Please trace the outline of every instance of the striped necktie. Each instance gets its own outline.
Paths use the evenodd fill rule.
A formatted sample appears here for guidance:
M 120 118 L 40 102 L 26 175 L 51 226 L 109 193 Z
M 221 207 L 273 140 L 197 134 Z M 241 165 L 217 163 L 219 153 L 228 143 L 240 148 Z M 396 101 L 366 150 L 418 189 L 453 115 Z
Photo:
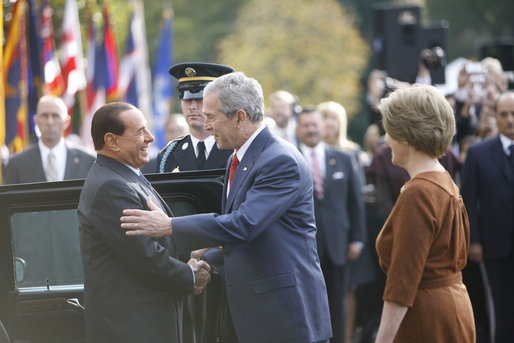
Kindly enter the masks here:
M 49 181 L 58 181 L 58 175 L 56 163 L 55 156 L 52 152 L 50 152 L 47 157 L 47 165 L 45 173 L 48 182 Z

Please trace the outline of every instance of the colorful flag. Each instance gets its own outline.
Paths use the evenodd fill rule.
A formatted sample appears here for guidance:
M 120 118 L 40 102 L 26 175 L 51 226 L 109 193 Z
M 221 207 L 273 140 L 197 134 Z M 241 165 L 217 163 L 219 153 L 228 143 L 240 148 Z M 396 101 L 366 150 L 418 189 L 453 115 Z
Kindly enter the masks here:
M 27 121 L 27 51 L 25 23 L 25 0 L 17 0 L 13 7 L 12 16 L 4 51 L 3 71 L 5 90 L 5 121 L 1 122 L 4 126 L 2 131 L 5 132 L 5 144 L 8 145 L 11 151 L 20 151 L 28 144 Z
M 104 28 L 104 35 L 103 44 L 104 58 L 106 65 L 105 69 L 107 80 L 107 99 L 115 99 L 118 95 L 118 71 L 117 58 L 116 47 L 114 38 L 114 34 L 110 23 L 110 19 L 108 11 L 108 5 L 109 4 L 105 3 L 103 8 Z
M 65 90 L 64 81 L 56 53 L 52 20 L 52 11 L 47 0 L 45 0 L 42 5 L 42 14 L 40 32 L 44 43 L 43 58 L 45 89 L 45 93 L 57 96 L 61 96 Z
M 3 82 L 0 82 L 0 151 L 3 152 L 5 145 L 5 97 L 4 86 L 4 82 L 3 53 L 3 48 L 0 48 L 0 80 Z M 3 37 L 3 6 L 1 6 L 0 11 L 0 37 Z M 3 166 L 4 159 L 4 155 L 0 152 L 0 158 Z M 0 166 L 0 180 L 3 178 L 2 175 L 3 168 Z
M 162 26 L 158 49 L 154 64 L 153 85 L 153 111 L 154 117 L 153 121 L 156 146 L 161 150 L 166 145 L 165 132 L 165 125 L 166 119 L 170 113 L 171 102 L 173 97 L 173 78 L 169 75 L 168 70 L 173 62 L 172 50 L 173 44 L 173 12 L 168 10 L 165 15 Z
M 107 76 L 105 72 L 105 53 L 103 47 L 96 43 L 96 30 L 91 13 L 88 20 L 88 33 L 86 57 L 87 61 L 86 75 L 87 83 L 86 89 L 87 105 L 87 112 L 83 115 L 80 135 L 82 144 L 87 148 L 94 151 L 94 148 L 91 135 L 91 124 L 92 118 L 97 109 L 101 107 L 106 101 L 106 94 Z
M 29 25 L 28 40 L 29 42 L 28 49 L 28 115 L 29 133 L 32 137 L 31 140 L 36 139 L 34 118 L 37 110 L 37 104 L 40 98 L 43 94 L 44 86 L 42 59 L 42 53 L 44 44 L 39 34 L 39 29 L 40 25 L 38 11 L 36 4 L 37 0 L 30 0 L 29 5 Z
M 80 25 L 76 0 L 66 0 L 63 24 L 63 34 L 61 46 L 61 58 L 62 72 L 64 80 L 65 91 L 62 97 L 67 106 L 69 115 L 72 115 L 75 102 L 75 94 L 79 91 L 84 89 L 86 85 L 82 49 L 82 43 L 80 29 Z
M 151 105 L 151 74 L 148 61 L 148 51 L 147 46 L 143 4 L 141 1 L 131 2 L 133 8 L 130 16 L 125 53 L 120 63 L 119 77 L 118 84 L 119 96 L 121 100 L 128 102 L 139 108 L 145 115 L 148 122 L 147 125 L 151 129 L 152 110 Z

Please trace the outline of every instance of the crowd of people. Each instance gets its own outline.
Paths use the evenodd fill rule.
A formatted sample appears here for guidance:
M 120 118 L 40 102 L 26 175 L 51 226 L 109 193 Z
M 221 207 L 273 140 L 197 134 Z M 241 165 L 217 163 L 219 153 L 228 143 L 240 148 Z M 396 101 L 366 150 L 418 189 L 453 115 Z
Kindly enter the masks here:
M 87 178 L 78 209 L 85 280 L 86 329 L 90 342 L 132 342 L 152 334 L 156 341 L 191 342 L 370 342 L 514 342 L 514 171 L 514 98 L 498 59 L 463 63 L 458 76 L 458 90 L 444 95 L 430 84 L 430 73 L 422 67 L 415 85 L 389 78 L 384 71 L 372 70 L 366 83 L 370 122 L 361 147 L 347 136 L 348 118 L 343 104 L 331 101 L 301 106 L 301 99 L 283 89 L 269 95 L 269 109 L 265 111 L 263 92 L 257 81 L 227 66 L 203 63 L 184 63 L 173 66 L 169 73 L 177 79 L 182 113 L 171 115 L 167 123 L 169 144 L 153 159 L 147 151 L 153 139 L 138 108 L 120 102 L 103 106 L 94 116 L 92 132 L 97 158 L 66 142 L 64 134 L 69 119 L 61 99 L 45 96 L 40 100 L 35 119 L 40 131 L 39 143 L 10 158 L 4 172 L 3 184 Z M 175 218 L 163 200 L 146 181 L 142 173 L 157 173 L 226 168 L 222 213 Z M 485 303 L 492 304 L 495 313 L 487 313 Z M 124 296 L 122 309 L 114 304 Z M 485 296 L 484 288 L 490 288 L 492 297 Z M 178 250 L 192 251 L 186 258 Z M 38 168 L 25 168 L 35 162 Z

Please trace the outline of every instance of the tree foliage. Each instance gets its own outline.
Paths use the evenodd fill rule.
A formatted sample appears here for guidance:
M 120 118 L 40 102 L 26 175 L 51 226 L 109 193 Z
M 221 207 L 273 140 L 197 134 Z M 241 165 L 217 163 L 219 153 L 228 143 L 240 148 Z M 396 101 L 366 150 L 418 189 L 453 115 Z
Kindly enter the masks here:
M 430 20 L 438 20 L 443 19 L 447 20 L 450 24 L 448 35 L 448 52 L 451 60 L 459 56 L 466 57 L 477 57 L 477 49 L 481 43 L 505 36 L 514 37 L 514 23 L 512 19 L 514 12 L 514 1 L 510 0 L 469 0 L 465 2 L 457 0 L 431 0 L 426 2 L 427 15 Z
M 315 104 L 329 100 L 340 102 L 346 107 L 350 115 L 358 109 L 358 96 L 360 89 L 360 75 L 367 62 L 369 50 L 354 25 L 355 20 L 343 7 L 333 0 L 316 1 L 304 0 L 252 0 L 242 7 L 232 34 L 223 39 L 220 45 L 220 61 L 255 78 L 262 84 L 266 96 L 279 89 L 285 89 L 297 95 L 302 104 Z

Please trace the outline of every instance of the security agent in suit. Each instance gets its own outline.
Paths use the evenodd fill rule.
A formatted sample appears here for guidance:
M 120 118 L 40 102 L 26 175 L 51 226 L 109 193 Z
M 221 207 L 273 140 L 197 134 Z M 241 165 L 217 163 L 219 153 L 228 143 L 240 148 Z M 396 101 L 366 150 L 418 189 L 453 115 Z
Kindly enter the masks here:
M 495 336 L 495 342 L 514 342 L 514 282 L 514 92 L 506 92 L 498 97 L 495 108 L 495 117 L 500 134 L 496 137 L 484 140 L 471 146 L 468 150 L 462 173 L 462 185 L 461 190 L 468 214 L 470 225 L 470 248 L 469 257 L 471 261 L 478 263 L 484 261 L 486 266 L 488 279 L 491 287 L 495 310 L 496 329 Z
M 52 96 L 43 96 L 38 102 L 35 122 L 40 132 L 40 138 L 38 143 L 17 154 L 10 157 L 4 176 L 4 184 L 10 184 L 49 181 L 59 181 L 65 179 L 73 179 L 84 178 L 95 161 L 95 157 L 79 147 L 75 147 L 65 141 L 64 133 L 70 122 L 70 117 L 67 112 L 67 107 L 60 98 Z
M 361 182 L 357 167 L 353 163 L 350 155 L 338 149 L 326 145 L 322 140 L 322 114 L 314 108 L 305 108 L 298 114 L 297 121 L 296 134 L 300 143 L 299 148 L 310 165 L 313 174 L 314 192 L 314 204 L 317 232 L 317 247 L 327 288 L 333 335 L 331 342 L 344 342 L 345 308 L 345 266 L 349 260 L 357 258 L 360 254 L 361 250 L 366 239 L 365 218 L 365 210 L 361 190 Z
M 220 77 L 207 85 L 204 91 L 204 112 L 207 116 L 205 127 L 215 136 L 218 147 L 222 149 L 236 149 L 225 176 L 221 214 L 202 214 L 171 219 L 149 202 L 152 211 L 125 210 L 121 222 L 128 235 L 173 235 L 175 243 L 194 249 L 223 245 L 221 250 L 212 249 L 204 256 L 213 266 L 223 264 L 227 298 L 226 309 L 221 319 L 222 342 L 275 343 L 327 342 L 331 335 L 329 311 L 325 285 L 316 249 L 316 229 L 313 208 L 311 172 L 304 158 L 294 146 L 272 134 L 263 122 L 264 104 L 261 84 L 241 73 L 232 73 Z
M 178 80 L 177 87 L 183 113 L 189 128 L 190 134 L 178 138 L 170 142 L 158 155 L 156 172 L 160 173 L 167 172 L 225 168 L 226 162 L 232 151 L 228 150 L 219 150 L 216 146 L 214 138 L 204 127 L 205 116 L 202 112 L 203 90 L 208 83 L 220 76 L 234 71 L 232 67 L 209 63 L 181 63 L 172 66 L 169 70 L 170 74 Z
M 81 192 L 78 211 L 81 252 L 84 270 L 84 289 L 86 336 L 88 342 L 95 343 L 183 342 L 181 329 L 182 307 L 182 296 L 193 292 L 199 292 L 209 279 L 209 267 L 205 262 L 192 259 L 186 264 L 176 259 L 178 247 L 169 238 L 127 237 L 120 228 L 119 216 L 125 208 L 144 208 L 148 197 L 164 212 L 171 216 L 169 208 L 138 169 L 148 161 L 148 146 L 154 139 L 146 128 L 143 113 L 128 103 L 111 103 L 101 107 L 94 115 L 91 130 L 94 144 L 98 154 L 97 160 L 88 174 Z

